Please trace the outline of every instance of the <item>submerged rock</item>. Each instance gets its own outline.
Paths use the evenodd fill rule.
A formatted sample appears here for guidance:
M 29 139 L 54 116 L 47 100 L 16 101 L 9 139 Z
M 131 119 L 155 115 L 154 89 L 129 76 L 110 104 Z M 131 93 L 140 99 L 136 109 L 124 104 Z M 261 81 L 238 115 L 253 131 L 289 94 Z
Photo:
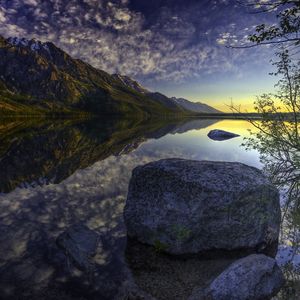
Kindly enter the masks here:
M 261 254 L 260 255 L 254 254 L 238 260 L 231 265 L 214 280 L 204 292 L 202 289 L 196 289 L 188 300 L 199 300 L 203 299 L 210 300 L 253 300 L 270 299 L 277 294 L 284 283 L 284 278 L 282 272 L 274 259 Z
M 208 137 L 213 140 L 220 141 L 226 140 L 229 139 L 240 136 L 240 135 L 229 132 L 223 130 L 215 129 L 216 130 L 212 130 L 208 133 Z
M 72 260 L 76 266 L 81 270 L 86 271 L 90 270 L 91 266 L 90 258 L 95 255 L 99 242 L 99 237 L 97 233 L 91 230 L 87 227 L 81 224 L 75 224 L 69 228 L 64 232 L 57 238 L 56 242 L 59 247 L 65 251 L 66 256 Z
M 212 281 L 221 273 L 234 262 L 234 258 L 201 259 L 194 257 L 187 259 L 183 259 L 162 253 L 151 247 L 128 238 L 126 248 L 126 261 L 135 282 L 139 294 L 145 293 L 154 297 L 158 300 L 186 300 L 192 294 L 195 289 L 200 289 L 205 290 L 210 282 Z M 122 300 L 127 299 L 123 296 Z
M 137 167 L 133 171 L 124 212 L 124 216 L 127 227 L 128 236 L 153 246 L 160 251 L 178 255 L 193 254 L 215 250 L 239 250 L 245 250 L 249 252 L 262 252 L 275 256 L 280 224 L 280 208 L 278 191 L 258 169 L 239 163 L 200 161 L 177 159 L 166 159 Z
M 148 295 L 145 291 L 138 287 L 134 281 L 129 280 L 124 282 L 123 283 L 119 290 L 117 295 L 112 299 L 117 300 L 157 300 L 159 299 L 155 298 L 149 294 Z

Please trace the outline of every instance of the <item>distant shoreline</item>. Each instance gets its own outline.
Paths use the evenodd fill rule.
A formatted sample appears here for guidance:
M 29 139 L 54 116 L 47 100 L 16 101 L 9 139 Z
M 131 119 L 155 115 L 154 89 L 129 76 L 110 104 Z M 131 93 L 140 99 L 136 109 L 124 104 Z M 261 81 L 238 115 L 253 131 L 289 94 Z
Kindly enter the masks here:
M 264 115 L 257 113 L 204 113 L 182 114 L 174 114 L 152 115 L 148 115 L 122 114 L 102 114 L 80 113 L 65 113 L 25 114 L 0 114 L 0 119 L 16 119 L 20 118 L 25 119 L 37 118 L 46 119 L 82 119 L 114 117 L 123 118 L 131 118 L 154 119 L 193 119 L 197 118 L 206 119 L 230 119 L 249 120 L 247 119 L 256 120 L 260 120 L 264 118 L 283 120 L 293 120 L 292 113 L 278 113 L 274 114 Z M 300 113 L 299 116 L 300 119 Z

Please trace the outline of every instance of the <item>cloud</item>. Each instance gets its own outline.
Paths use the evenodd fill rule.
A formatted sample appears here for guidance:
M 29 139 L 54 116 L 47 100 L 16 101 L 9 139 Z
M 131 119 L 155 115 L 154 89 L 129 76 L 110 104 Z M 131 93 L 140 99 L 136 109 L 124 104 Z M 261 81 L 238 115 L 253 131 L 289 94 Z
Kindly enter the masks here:
M 220 71 L 228 72 L 236 70 L 226 48 L 219 46 L 225 44 L 230 37 L 238 41 L 238 37 L 233 33 L 237 30 L 233 21 L 237 20 L 238 15 L 233 15 L 233 6 L 228 4 L 229 1 L 210 1 L 209 5 L 193 1 L 188 5 L 177 7 L 172 0 L 170 4 L 153 11 L 150 15 L 140 10 L 131 8 L 129 0 L 71 0 L 67 2 L 62 0 L 51 0 L 47 1 L 33 0 L 1 0 L 0 5 L 0 34 L 7 36 L 22 36 L 53 42 L 72 55 L 111 73 L 122 73 L 139 79 L 148 80 L 182 82 L 194 77 L 198 77 Z M 244 57 L 240 51 L 239 58 Z
M 5 13 L 4 9 L 0 8 L 0 22 L 3 23 L 6 21 Z
M 39 5 L 38 0 L 24 0 L 24 4 L 32 6 L 36 6 Z

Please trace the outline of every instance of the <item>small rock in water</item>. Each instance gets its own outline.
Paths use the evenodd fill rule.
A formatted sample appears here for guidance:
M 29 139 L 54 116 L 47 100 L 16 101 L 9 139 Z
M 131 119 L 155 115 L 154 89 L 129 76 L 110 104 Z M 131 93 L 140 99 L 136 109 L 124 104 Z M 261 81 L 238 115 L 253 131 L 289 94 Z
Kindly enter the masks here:
M 266 253 L 275 257 L 277 246 L 281 216 L 278 191 L 258 169 L 239 163 L 200 161 L 196 161 L 180 159 L 167 159 L 154 162 L 135 168 L 133 171 L 124 212 L 124 216 L 128 235 L 143 243 L 154 246 L 157 250 L 177 255 L 192 254 L 217 250 L 222 251 L 245 250 L 249 253 Z
M 56 242 L 59 247 L 64 250 L 68 258 L 71 258 L 75 265 L 81 270 L 86 271 L 90 270 L 91 266 L 90 258 L 94 256 L 96 253 L 97 248 L 99 244 L 99 237 L 97 233 L 91 230 L 87 227 L 81 224 L 75 224 L 69 228 L 64 232 L 57 238 Z
M 210 300 L 253 300 L 270 299 L 278 293 L 284 283 L 284 277 L 275 260 L 262 254 L 254 254 L 238 260 L 231 265 L 214 280 L 204 292 L 202 289 L 196 289 L 190 297 L 189 300 L 199 300 L 203 299 Z
M 240 135 L 229 132 L 223 130 L 215 129 L 216 130 L 212 130 L 208 133 L 208 137 L 213 140 L 218 141 L 228 140 L 229 139 L 240 136 Z

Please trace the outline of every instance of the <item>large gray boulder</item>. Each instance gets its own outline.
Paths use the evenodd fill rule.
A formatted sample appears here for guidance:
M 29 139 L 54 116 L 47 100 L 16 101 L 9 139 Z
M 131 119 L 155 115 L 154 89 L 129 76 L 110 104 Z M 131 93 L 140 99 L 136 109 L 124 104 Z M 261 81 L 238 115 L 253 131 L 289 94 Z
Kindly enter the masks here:
M 178 255 L 187 254 L 194 254 L 211 250 L 246 250 L 250 252 L 265 252 L 271 255 L 275 255 L 274 251 L 270 252 L 277 245 L 280 222 L 280 208 L 278 191 L 258 169 L 239 163 L 200 161 L 177 159 L 166 159 L 140 166 L 133 170 L 124 212 L 124 216 L 127 227 L 128 236 L 134 238 L 143 243 L 152 245 L 160 251 Z
M 203 293 L 202 289 L 195 290 L 189 300 L 250 300 L 265 300 L 270 299 L 277 294 L 284 283 L 284 277 L 279 267 L 274 259 L 261 254 L 253 254 L 235 262 L 215 279 Z

